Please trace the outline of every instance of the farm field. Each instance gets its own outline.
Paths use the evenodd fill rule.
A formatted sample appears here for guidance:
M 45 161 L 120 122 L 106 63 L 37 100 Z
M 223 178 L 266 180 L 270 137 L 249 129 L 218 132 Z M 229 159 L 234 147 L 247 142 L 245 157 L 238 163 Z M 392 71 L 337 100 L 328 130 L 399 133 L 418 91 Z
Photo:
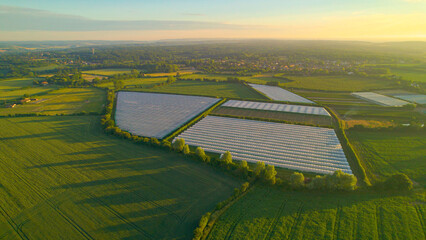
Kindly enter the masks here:
M 211 79 L 216 79 L 219 81 L 226 81 L 228 77 L 236 77 L 251 83 L 260 84 L 265 84 L 268 82 L 272 81 L 276 81 L 281 83 L 285 83 L 289 81 L 284 78 L 276 77 L 275 77 L 271 74 L 262 74 L 251 76 L 237 76 L 233 75 L 215 74 L 211 74 L 201 73 L 203 74 L 197 73 L 199 74 L 193 74 L 189 75 L 181 76 L 181 78 L 186 79 L 202 79 L 206 78 Z
M 339 141 L 333 129 L 260 121 L 222 117 L 212 116 L 208 116 L 203 119 L 182 133 L 177 136 L 177 138 L 183 138 L 188 145 L 201 147 L 210 152 L 219 153 L 219 154 L 229 150 L 235 160 L 243 160 L 254 163 L 262 161 L 266 164 L 270 164 L 279 167 L 307 172 L 326 174 L 332 173 L 337 170 L 352 174 L 351 168 L 348 163 Z
M 384 89 L 388 88 L 397 87 L 396 83 L 393 81 L 377 79 L 373 79 L 347 75 L 348 76 L 312 76 L 308 77 L 300 76 L 291 76 L 279 75 L 282 77 L 288 78 L 291 82 L 286 83 L 281 86 L 288 88 L 298 88 L 315 90 L 334 91 L 346 91 L 350 92 L 357 91 L 363 91 L 375 89 Z
M 216 82 L 205 82 L 185 80 L 181 80 L 169 85 L 158 87 L 151 89 L 144 89 L 143 91 L 170 93 L 206 96 L 218 97 L 235 98 L 240 98 L 256 100 L 257 99 L 264 99 L 266 98 L 249 87 L 243 85 L 238 83 Z
M 37 101 L 26 103 L 22 105 L 20 104 L 13 108 L 0 108 L 0 115 L 19 114 L 38 113 L 50 115 L 63 114 L 70 114 L 84 112 L 90 112 L 101 113 L 106 99 L 106 94 L 104 91 L 94 88 L 62 88 L 48 93 L 48 94 L 37 97 Z
M 235 108 L 254 109 L 268 111 L 272 111 L 285 112 L 294 113 L 307 114 L 316 115 L 331 116 L 324 108 L 320 107 L 307 106 L 272 103 L 259 102 L 243 101 L 234 100 L 230 100 L 225 103 L 221 106 Z
M 346 105 L 341 105 L 334 104 L 328 106 L 336 111 L 337 111 L 341 118 L 348 120 L 371 120 L 390 121 L 394 121 L 402 123 L 408 123 L 414 119 L 422 120 L 426 120 L 426 115 L 415 111 L 402 108 L 379 106 L 368 106 Z
M 52 70 L 63 67 L 64 68 L 66 68 L 66 66 L 62 66 L 57 64 L 51 64 L 51 65 L 40 67 L 30 68 L 31 71 L 39 72 L 44 71 Z
M 122 129 L 141 136 L 148 137 L 153 137 L 161 139 L 169 134 L 219 101 L 221 99 L 215 98 L 167 94 L 135 92 L 117 92 L 117 104 L 115 118 L 117 125 Z
M 299 240 L 310 239 L 344 239 L 351 240 L 360 239 L 385 240 L 390 239 L 413 240 L 420 240 L 425 238 L 425 230 L 424 223 L 426 208 L 424 194 L 414 194 L 407 196 L 395 196 L 383 194 L 365 193 L 324 193 L 302 192 L 284 192 L 275 189 L 263 187 L 255 187 L 245 196 L 227 210 L 215 224 L 207 239 L 211 240 L 218 239 L 286 239 Z
M 232 178 L 195 161 L 186 159 L 174 153 L 134 144 L 105 134 L 101 130 L 98 116 L 53 116 L 49 117 L 0 118 L 0 168 L 3 172 L 0 176 L 0 236 L 4 239 L 26 238 L 37 239 L 190 239 L 201 215 L 213 209 L 217 203 L 229 197 L 240 183 Z
M 358 98 L 357 98 L 350 93 L 342 92 L 327 92 L 323 91 L 305 90 L 296 89 L 292 91 L 301 96 L 306 97 L 314 101 L 319 103 L 328 105 L 331 104 L 349 105 L 366 106 L 376 106 L 376 104 L 371 103 L 365 100 Z
M 158 78 L 134 78 L 130 79 L 122 80 L 123 83 L 125 88 L 130 88 L 139 87 L 148 88 L 154 86 L 155 84 L 162 83 L 167 81 L 167 79 L 166 77 L 162 78 L 156 77 Z M 110 89 L 113 89 L 114 87 L 114 83 L 112 82 L 105 82 L 103 83 L 97 84 L 98 87 L 106 87 Z
M 292 113 L 284 112 L 268 111 L 248 109 L 235 108 L 223 107 L 221 106 L 213 110 L 211 114 L 219 116 L 232 116 L 242 118 L 254 118 L 259 119 L 284 121 L 292 123 L 313 125 L 326 126 L 332 126 L 332 118 L 328 116 L 315 115 Z
M 403 80 L 415 81 L 420 82 L 426 82 L 426 65 L 424 64 L 404 64 L 406 65 L 401 64 L 401 65 L 390 66 L 391 73 L 398 76 L 402 77 Z
M 311 101 L 298 95 L 279 87 L 273 86 L 264 85 L 252 84 L 248 84 L 252 87 L 258 91 L 261 92 L 273 100 L 280 101 L 292 102 L 303 103 L 315 103 Z
M 116 74 L 130 73 L 131 71 L 131 69 L 126 69 L 122 68 L 124 69 L 99 69 L 83 71 L 82 73 L 87 74 L 97 75 L 104 76 L 108 76 Z
M 412 179 L 423 187 L 426 186 L 426 163 L 424 158 L 426 155 L 426 135 L 422 132 L 387 131 L 363 131 L 349 130 L 348 135 L 349 139 L 354 146 L 361 159 L 369 179 L 374 181 L 383 180 L 393 174 L 399 172 L 405 173 Z
M 410 103 L 408 102 L 394 98 L 379 94 L 371 92 L 356 92 L 351 94 L 362 99 L 378 104 L 378 105 L 387 106 L 399 107 Z
M 0 101 L 9 100 L 14 100 L 20 98 L 25 94 L 31 95 L 35 95 L 46 92 L 55 88 L 49 87 L 33 87 L 33 80 L 36 78 L 20 78 L 16 79 L 12 79 L 0 80 Z

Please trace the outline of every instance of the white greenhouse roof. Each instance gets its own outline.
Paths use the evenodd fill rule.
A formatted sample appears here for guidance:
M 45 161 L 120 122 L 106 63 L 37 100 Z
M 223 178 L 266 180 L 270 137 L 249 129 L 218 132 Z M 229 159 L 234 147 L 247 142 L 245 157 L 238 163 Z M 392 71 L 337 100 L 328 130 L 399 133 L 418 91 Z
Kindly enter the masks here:
M 262 92 L 264 94 L 273 100 L 280 101 L 294 102 L 305 103 L 314 103 L 314 102 L 300 96 L 284 89 L 280 87 L 264 85 L 254 84 L 248 84 L 252 87 L 258 91 Z

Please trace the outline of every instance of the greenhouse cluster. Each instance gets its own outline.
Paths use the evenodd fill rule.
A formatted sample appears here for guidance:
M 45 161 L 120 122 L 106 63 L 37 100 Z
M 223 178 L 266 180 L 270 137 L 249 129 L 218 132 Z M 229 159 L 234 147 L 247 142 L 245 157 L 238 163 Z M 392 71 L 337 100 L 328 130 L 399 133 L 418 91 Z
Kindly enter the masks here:
M 219 101 L 221 99 L 215 98 L 167 94 L 136 92 L 119 92 L 117 98 L 117 107 L 115 117 L 116 122 L 119 127 L 134 134 L 146 137 L 153 137 L 161 139 L 169 134 L 181 126 Z
M 221 117 L 213 116 L 208 116 L 178 136 L 178 138 L 184 138 L 187 144 L 204 148 L 207 151 L 218 153 L 222 153 L 229 150 L 235 160 L 244 160 L 248 162 L 257 162 L 261 161 L 279 167 L 295 170 L 325 174 L 331 174 L 337 170 L 352 174 L 351 170 L 339 141 L 333 129 L 288 124 Z
M 303 103 L 314 103 L 314 102 L 300 96 L 284 89 L 280 87 L 264 85 L 254 84 L 249 84 L 250 86 L 260 92 L 261 92 L 273 100 L 280 101 L 294 102 Z
M 330 114 L 322 107 L 307 106 L 299 105 L 294 105 L 274 103 L 261 102 L 243 101 L 234 100 L 230 100 L 225 103 L 221 106 L 228 107 L 238 108 L 251 109 L 262 110 L 273 111 L 284 112 L 299 113 L 306 114 L 319 115 L 330 116 Z

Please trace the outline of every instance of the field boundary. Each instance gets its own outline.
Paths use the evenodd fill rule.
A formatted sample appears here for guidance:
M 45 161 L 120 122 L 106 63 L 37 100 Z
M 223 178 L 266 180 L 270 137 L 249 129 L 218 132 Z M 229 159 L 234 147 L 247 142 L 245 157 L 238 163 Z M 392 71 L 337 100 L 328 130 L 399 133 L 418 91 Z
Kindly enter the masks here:
M 350 142 L 345 132 L 342 120 L 339 118 L 333 110 L 326 106 L 323 106 L 331 115 L 336 122 L 335 126 L 335 130 L 336 134 L 340 141 L 348 161 L 354 174 L 358 177 L 358 184 L 361 184 L 363 186 L 370 186 L 371 184 L 368 178 L 364 168 L 362 165 L 361 161 L 354 148 Z
M 193 125 L 203 118 L 204 117 L 210 114 L 210 112 L 214 110 L 217 107 L 223 104 L 226 100 L 226 98 L 223 98 L 223 99 L 219 101 L 215 104 L 210 107 L 203 112 L 198 115 L 185 123 L 174 131 L 168 135 L 166 135 L 163 139 L 167 141 L 171 140 L 171 139 L 187 129 L 189 127 Z

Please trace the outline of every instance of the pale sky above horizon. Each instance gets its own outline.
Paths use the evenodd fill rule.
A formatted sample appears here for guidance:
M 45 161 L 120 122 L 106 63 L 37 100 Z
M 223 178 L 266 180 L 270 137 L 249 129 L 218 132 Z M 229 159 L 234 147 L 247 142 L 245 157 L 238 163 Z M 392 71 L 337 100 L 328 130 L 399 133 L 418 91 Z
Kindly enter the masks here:
M 33 40 L 146 40 L 200 38 L 256 38 L 366 40 L 376 41 L 389 40 L 426 40 L 426 0 L 291 0 L 265 0 L 261 1 L 245 0 L 216 0 L 212 1 L 200 0 L 158 0 L 154 1 L 140 0 L 75 0 L 71 1 L 51 0 L 0 0 L 0 41 Z

